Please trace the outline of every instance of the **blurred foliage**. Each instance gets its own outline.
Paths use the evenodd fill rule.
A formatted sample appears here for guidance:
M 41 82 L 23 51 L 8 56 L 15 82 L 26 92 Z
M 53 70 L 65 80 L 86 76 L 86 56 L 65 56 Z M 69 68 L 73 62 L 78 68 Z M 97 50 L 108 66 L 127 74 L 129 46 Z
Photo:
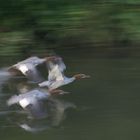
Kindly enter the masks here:
M 0 54 L 2 55 L 9 54 L 14 54 L 26 53 L 32 50 L 41 50 L 45 48 L 74 47 L 87 47 L 108 46 L 119 47 L 126 46 L 139 45 L 140 31 L 140 4 L 139 0 L 112 0 L 108 1 L 102 0 L 75 0 L 70 1 L 66 0 L 5 0 L 1 1 L 0 8 L 0 20 L 1 18 L 0 27 Z

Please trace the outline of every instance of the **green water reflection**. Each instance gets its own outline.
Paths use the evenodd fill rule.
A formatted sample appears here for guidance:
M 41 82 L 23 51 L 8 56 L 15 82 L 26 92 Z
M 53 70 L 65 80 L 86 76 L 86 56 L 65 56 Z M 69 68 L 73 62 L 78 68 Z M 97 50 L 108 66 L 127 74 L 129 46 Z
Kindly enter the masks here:
M 62 89 L 72 92 L 68 95 L 64 95 L 61 99 L 74 103 L 77 107 L 76 109 L 68 112 L 67 113 L 65 120 L 60 123 L 60 126 L 53 128 L 34 134 L 27 132 L 23 130 L 17 126 L 10 126 L 8 119 L 5 115 L 0 115 L 0 135 L 1 139 L 8 140 L 19 140 L 17 139 L 36 140 L 40 139 L 43 140 L 47 139 L 52 140 L 89 140 L 125 140 L 140 139 L 140 110 L 139 112 L 140 104 L 140 88 L 139 84 L 140 74 L 140 59 L 137 55 L 132 55 L 128 57 L 120 55 L 123 51 L 120 49 L 118 49 L 119 56 L 115 54 L 110 56 L 111 57 L 106 57 L 103 52 L 99 52 L 95 54 L 94 50 L 82 50 L 79 52 L 75 50 L 62 50 L 57 52 L 63 57 L 68 68 L 66 74 L 71 75 L 80 72 L 92 75 L 90 79 L 81 80 L 64 87 Z M 14 57 L 12 64 L 12 60 L 8 60 L 4 57 L 1 63 L 1 67 L 8 65 L 12 65 L 16 60 Z M 129 52 L 130 50 L 126 48 L 124 51 Z M 4 99 L 3 102 L 1 101 L 4 105 Z

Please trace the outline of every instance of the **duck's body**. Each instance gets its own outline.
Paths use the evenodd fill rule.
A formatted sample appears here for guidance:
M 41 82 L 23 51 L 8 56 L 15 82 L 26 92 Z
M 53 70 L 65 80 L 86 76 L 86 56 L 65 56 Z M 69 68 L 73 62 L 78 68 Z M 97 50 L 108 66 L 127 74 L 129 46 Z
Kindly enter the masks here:
M 48 87 L 49 90 L 52 90 L 64 85 L 66 85 L 70 83 L 71 83 L 77 79 L 83 78 L 87 78 L 90 77 L 84 74 L 78 74 L 71 77 L 70 78 L 65 76 L 64 73 L 64 72 L 66 68 L 66 67 L 62 59 L 63 58 L 57 57 L 55 58 L 57 59 L 52 60 L 47 62 L 48 74 L 48 80 L 40 83 L 39 84 L 40 87 Z
M 74 77 L 70 78 L 64 77 L 65 78 L 61 80 L 51 81 L 45 81 L 39 84 L 40 87 L 47 87 L 50 89 L 48 90 L 53 90 L 58 88 L 58 87 L 66 85 L 73 82 L 75 79 Z
M 47 62 L 48 74 L 48 80 L 41 83 L 39 83 L 40 88 L 41 87 L 45 87 L 45 86 L 49 88 L 51 90 L 55 89 L 59 87 L 67 84 L 73 81 L 75 79 L 68 78 L 64 75 L 64 71 L 66 68 L 66 66 L 63 61 L 62 58 L 58 57 L 55 58 L 57 59 L 52 60 Z

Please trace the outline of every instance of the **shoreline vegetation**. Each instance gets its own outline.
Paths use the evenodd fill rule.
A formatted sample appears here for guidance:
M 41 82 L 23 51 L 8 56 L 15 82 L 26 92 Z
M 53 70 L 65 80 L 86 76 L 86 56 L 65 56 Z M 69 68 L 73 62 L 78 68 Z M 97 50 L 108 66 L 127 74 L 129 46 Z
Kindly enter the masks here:
M 1 19 L 0 28 L 0 56 L 11 55 L 20 55 L 22 54 L 27 55 L 33 51 L 43 52 L 44 50 L 51 49 L 61 49 L 65 48 L 76 49 L 84 48 L 103 49 L 108 53 L 109 48 L 116 50 L 116 48 L 135 47 L 139 47 L 140 41 L 140 25 L 139 10 L 140 2 L 136 0 L 126 0 L 125 2 L 113 0 L 106 2 L 103 0 L 98 1 L 98 0 L 93 1 L 91 0 L 84 1 L 82 0 L 73 1 L 59 0 L 47 0 L 49 1 L 41 0 L 6 0 L 1 2 L 0 9 L 0 15 Z

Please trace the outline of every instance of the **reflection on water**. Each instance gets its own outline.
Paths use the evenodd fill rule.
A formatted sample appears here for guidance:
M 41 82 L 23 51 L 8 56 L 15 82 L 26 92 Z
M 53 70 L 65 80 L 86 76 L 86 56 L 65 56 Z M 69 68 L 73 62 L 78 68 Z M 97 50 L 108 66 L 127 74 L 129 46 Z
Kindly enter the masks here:
M 42 108 L 38 108 L 38 110 L 40 113 L 40 114 L 44 116 L 45 113 L 45 117 L 41 118 L 34 118 L 29 116 L 29 112 L 26 111 L 31 111 L 31 109 L 22 111 L 23 110 L 15 111 L 13 116 L 9 117 L 9 122 L 15 122 L 11 124 L 16 125 L 17 125 L 21 128 L 27 131 L 32 132 L 36 132 L 41 131 L 54 127 L 59 126 L 64 119 L 65 117 L 65 111 L 69 108 L 75 108 L 75 105 L 71 103 L 59 100 L 59 99 L 52 98 L 48 100 L 48 101 L 43 104 Z M 45 110 L 42 109 L 44 106 Z M 18 115 L 18 120 L 17 118 Z M 10 113 L 12 113 L 11 111 Z
M 6 120 L 4 121 L 9 122 L 9 126 L 17 126 L 25 130 L 25 131 L 34 132 L 42 131 L 50 128 L 53 127 L 59 126 L 64 119 L 66 110 L 70 108 L 76 108 L 76 106 L 72 103 L 60 99 L 50 95 L 47 90 L 42 88 L 42 89 L 38 87 L 32 83 L 28 82 L 27 79 L 25 79 L 21 77 L 14 77 L 6 70 L 8 69 L 3 69 L 1 70 L 0 71 L 0 85 L 1 89 L 0 96 L 0 118 L 5 118 Z M 4 87 L 6 87 L 7 93 L 4 93 L 5 89 Z M 3 125 L 5 126 L 1 126 L 1 127 L 5 127 L 8 125 Z M 12 92 L 14 92 L 14 96 Z

